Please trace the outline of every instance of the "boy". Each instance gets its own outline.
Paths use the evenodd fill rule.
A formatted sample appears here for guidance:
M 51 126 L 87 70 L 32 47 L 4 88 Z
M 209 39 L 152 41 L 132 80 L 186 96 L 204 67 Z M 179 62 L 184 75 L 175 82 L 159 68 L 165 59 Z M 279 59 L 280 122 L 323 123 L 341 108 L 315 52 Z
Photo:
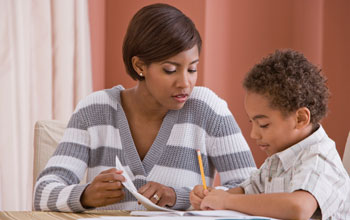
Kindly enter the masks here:
M 252 125 L 251 136 L 260 148 L 267 153 L 268 157 L 260 169 L 252 173 L 251 177 L 245 181 L 238 187 L 227 191 L 217 190 L 203 191 L 202 186 L 196 186 L 190 194 L 191 203 L 194 208 L 207 209 L 229 209 L 253 215 L 264 216 L 283 219 L 308 219 L 314 214 L 321 212 L 323 219 L 350 219 L 350 181 L 335 147 L 335 144 L 326 134 L 319 122 L 326 115 L 329 92 L 325 84 L 326 80 L 318 68 L 309 62 L 302 54 L 292 50 L 278 51 L 264 59 L 247 74 L 243 84 L 246 91 L 245 102 L 245 108 Z

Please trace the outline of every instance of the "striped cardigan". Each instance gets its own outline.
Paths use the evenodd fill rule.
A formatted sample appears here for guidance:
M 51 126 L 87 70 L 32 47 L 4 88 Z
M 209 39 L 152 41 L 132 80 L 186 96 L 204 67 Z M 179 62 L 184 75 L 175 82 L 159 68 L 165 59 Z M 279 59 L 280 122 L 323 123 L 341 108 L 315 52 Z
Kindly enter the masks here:
M 196 184 L 202 184 L 196 153 L 196 149 L 201 149 L 206 180 L 210 186 L 213 182 L 215 168 L 220 175 L 222 185 L 230 188 L 236 186 L 246 179 L 255 168 L 255 164 L 249 148 L 234 118 L 228 108 L 226 103 L 210 90 L 202 87 L 195 87 L 190 97 L 181 110 L 170 110 L 165 117 L 158 134 L 144 159 L 141 161 L 134 144 L 126 116 L 121 105 L 120 92 L 124 89 L 121 85 L 109 89 L 93 93 L 79 103 L 68 124 L 63 137 L 56 150 L 39 176 L 35 185 L 34 200 L 34 206 L 35 210 L 78 212 L 86 210 L 80 203 L 80 197 L 88 184 L 79 184 L 87 169 L 87 182 L 91 182 L 101 171 L 114 167 L 116 154 L 138 189 L 149 181 L 154 181 L 173 188 L 177 196 L 173 209 L 186 209 L 190 207 L 189 192 Z M 98 208 L 99 209 L 130 210 L 141 210 L 145 208 L 138 204 L 135 198 L 125 188 L 125 199 L 115 204 Z

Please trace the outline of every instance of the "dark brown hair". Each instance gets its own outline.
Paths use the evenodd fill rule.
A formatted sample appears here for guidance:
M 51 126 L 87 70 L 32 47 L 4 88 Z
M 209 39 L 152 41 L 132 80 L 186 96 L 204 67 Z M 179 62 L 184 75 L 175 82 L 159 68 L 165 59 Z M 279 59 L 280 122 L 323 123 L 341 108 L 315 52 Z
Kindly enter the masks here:
M 137 56 L 147 65 L 165 60 L 181 52 L 192 48 L 196 45 L 198 46 L 198 50 L 200 53 L 201 45 L 201 37 L 194 24 L 191 20 L 178 9 L 167 4 L 152 4 L 141 9 L 136 13 L 130 22 L 123 43 L 123 58 L 127 73 L 135 80 L 143 80 L 143 77 L 140 77 L 134 69 L 132 63 L 132 57 Z
M 302 53 L 289 49 L 284 50 L 277 50 L 272 54 L 266 57 L 259 63 L 254 66 L 246 76 L 243 83 L 244 88 L 249 91 L 268 96 L 272 108 L 278 109 L 286 115 L 293 112 L 302 107 L 307 107 L 311 113 L 311 123 L 315 126 L 324 116 L 325 118 L 328 109 L 327 107 L 329 95 L 329 91 L 326 85 L 326 78 L 321 74 L 321 70 L 306 59 Z

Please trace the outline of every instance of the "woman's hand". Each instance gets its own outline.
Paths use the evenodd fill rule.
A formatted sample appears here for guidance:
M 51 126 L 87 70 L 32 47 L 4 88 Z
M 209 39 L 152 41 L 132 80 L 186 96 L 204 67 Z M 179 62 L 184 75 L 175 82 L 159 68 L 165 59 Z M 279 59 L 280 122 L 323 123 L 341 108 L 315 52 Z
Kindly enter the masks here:
M 206 191 L 203 186 L 204 185 L 196 185 L 190 193 L 190 202 L 192 206 L 195 210 L 199 210 L 200 208 L 201 203 L 203 199 L 212 189 L 213 188 L 208 188 Z
M 141 187 L 138 191 L 141 194 L 152 201 L 154 203 L 162 207 L 168 206 L 171 207 L 175 205 L 176 201 L 176 194 L 173 188 L 169 187 L 166 186 L 159 183 L 151 181 Z
M 205 210 L 221 210 L 226 209 L 225 204 L 226 198 L 231 195 L 231 194 L 223 190 L 219 190 L 213 189 L 204 197 L 200 205 L 200 209 Z
M 124 199 L 125 194 L 124 194 L 122 182 L 125 181 L 125 177 L 121 175 L 123 171 L 113 168 L 101 172 L 100 174 L 96 176 L 92 182 L 87 186 L 80 199 L 82 206 L 87 208 L 104 206 L 116 203 Z

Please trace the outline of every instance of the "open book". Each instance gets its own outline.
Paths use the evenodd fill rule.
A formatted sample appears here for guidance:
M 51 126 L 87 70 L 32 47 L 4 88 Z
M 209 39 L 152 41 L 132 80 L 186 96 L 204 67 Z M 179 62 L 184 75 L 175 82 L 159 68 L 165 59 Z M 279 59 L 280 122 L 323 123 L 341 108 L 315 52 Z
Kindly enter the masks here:
M 149 211 L 132 211 L 129 215 L 136 216 L 146 216 L 150 217 L 161 216 L 196 216 L 219 217 L 231 217 L 242 219 L 252 219 L 251 216 L 238 212 L 234 211 L 226 210 L 221 210 L 199 211 L 180 211 L 174 210 L 159 206 L 155 204 L 147 198 L 140 194 L 137 190 L 130 177 L 122 165 L 118 157 L 116 155 L 116 168 L 123 171 L 123 175 L 127 181 L 121 183 L 135 196 L 135 198 Z M 271 219 L 273 218 L 259 217 L 254 217 L 254 219 Z
M 139 193 L 138 192 L 136 188 L 128 174 L 122 165 L 118 157 L 116 155 L 116 169 L 124 171 L 122 175 L 125 177 L 126 181 L 121 183 L 125 186 L 123 187 L 127 188 L 133 195 L 147 210 L 152 211 L 168 211 L 172 212 L 173 210 L 163 207 L 159 206 L 155 204 L 147 198 L 142 195 Z
M 243 213 L 238 212 L 229 210 L 218 210 L 198 211 L 178 211 L 172 210 L 171 212 L 157 211 L 132 211 L 129 215 L 136 216 L 147 216 L 149 217 L 154 216 L 152 217 L 161 216 L 192 216 L 213 217 L 228 217 L 231 219 L 252 219 L 256 220 L 260 219 L 261 220 L 265 220 L 269 219 L 273 220 L 273 218 L 264 217 L 258 216 L 253 216 L 247 215 Z

